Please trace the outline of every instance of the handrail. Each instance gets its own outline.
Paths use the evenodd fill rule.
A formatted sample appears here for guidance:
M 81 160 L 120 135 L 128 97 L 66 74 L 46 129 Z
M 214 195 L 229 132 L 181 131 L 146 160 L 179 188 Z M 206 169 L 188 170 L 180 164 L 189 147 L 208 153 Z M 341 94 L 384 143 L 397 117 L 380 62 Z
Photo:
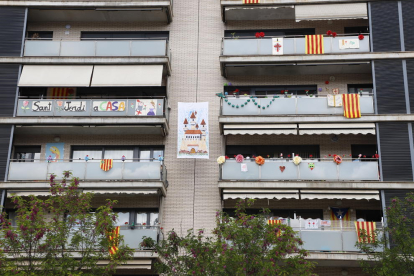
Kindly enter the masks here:
M 317 158 L 301 157 L 302 159 L 301 163 L 302 162 L 312 162 L 316 161 L 329 162 L 333 162 L 333 155 L 332 158 Z M 360 158 L 346 158 L 342 156 L 341 157 L 343 161 L 352 160 L 364 160 L 364 161 L 368 160 L 372 161 L 376 161 L 379 159 L 375 158 L 371 158 L 373 157 L 367 158 L 362 157 Z M 265 160 L 272 161 L 280 161 L 293 162 L 293 158 L 264 158 Z M 245 157 L 243 162 L 255 162 L 255 158 L 251 158 L 247 159 Z M 236 161 L 236 159 L 234 158 L 228 158 L 227 161 Z
M 69 98 L 64 98 L 60 99 L 49 97 L 43 97 L 39 98 L 38 96 L 20 96 L 19 94 L 18 98 L 21 99 L 28 99 L 37 100 L 35 99 L 42 100 L 98 100 L 103 99 L 108 100 L 112 100 L 116 98 L 116 100 L 127 100 L 144 99 L 142 98 L 149 99 L 167 99 L 167 96 L 138 96 L 124 97 L 124 96 L 121 98 L 106 96 L 100 96 L 95 97 L 81 98 L 81 96 L 77 96 Z
M 137 158 L 130 158 L 128 159 L 124 159 L 124 161 L 133 160 L 142 160 L 159 161 L 158 158 L 143 159 Z M 10 159 L 10 161 L 17 162 L 15 161 L 27 160 L 31 160 L 36 161 L 34 160 L 43 161 L 49 161 L 46 159 L 41 158 L 39 159 Z M 76 159 L 71 158 L 73 159 L 59 159 L 59 161 L 86 161 L 82 158 Z M 101 158 L 97 159 L 94 159 L 92 158 L 88 160 L 90 161 L 92 160 L 96 161 L 97 160 L 105 160 Z M 119 159 L 111 159 L 115 161 L 119 160 L 122 161 L 123 161 L 121 158 Z M 160 162 L 162 162 L 161 160 Z
M 272 96 L 277 96 L 277 98 L 284 98 L 287 96 L 301 97 L 314 98 L 325 98 L 329 95 L 334 95 L 332 94 L 322 94 L 324 95 L 316 94 L 312 94 L 310 93 L 309 95 L 303 94 L 297 94 L 289 92 L 286 94 L 283 93 L 266 95 L 241 95 L 243 94 L 237 95 L 232 95 L 231 96 L 232 92 L 227 92 L 230 94 L 223 96 L 226 98 L 235 98 L 233 99 L 242 98 L 247 98 L 245 97 L 252 98 L 268 98 L 270 99 L 274 97 Z M 359 94 L 362 96 L 373 96 L 374 94 L 375 93 L 367 92 L 363 92 L 361 95 L 361 91 L 357 93 L 348 93 L 351 94 Z M 343 94 L 339 94 L 337 95 L 341 95 Z M 235 86 L 233 87 L 238 87 L 236 86 Z
M 38 40 L 49 41 L 74 41 L 78 42 L 83 41 L 89 41 L 106 40 L 110 41 L 114 40 L 114 41 L 118 40 L 122 41 L 123 40 L 167 40 L 168 42 L 169 38 L 82 38 L 76 39 L 74 38 L 70 39 L 63 38 L 59 39 L 47 38 L 25 38 L 25 41 L 34 41 Z
M 254 36 L 239 36 L 232 38 L 234 37 L 223 37 L 223 39 L 257 39 L 276 38 L 303 38 L 307 36 L 308 35 L 285 35 L 283 36 L 266 36 L 262 38 L 258 38 Z M 370 33 L 354 33 L 350 34 L 337 34 L 336 38 L 337 37 L 357 36 L 359 35 L 370 35 Z M 322 34 L 324 37 L 331 37 L 329 36 Z

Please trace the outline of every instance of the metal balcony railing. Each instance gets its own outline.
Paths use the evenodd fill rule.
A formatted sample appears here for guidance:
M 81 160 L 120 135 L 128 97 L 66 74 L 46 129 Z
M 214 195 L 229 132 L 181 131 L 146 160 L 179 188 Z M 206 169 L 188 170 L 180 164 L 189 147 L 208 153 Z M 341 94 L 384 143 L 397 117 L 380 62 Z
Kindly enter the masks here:
M 71 171 L 74 177 L 78 177 L 80 180 L 89 181 L 103 180 L 107 181 L 139 180 L 137 181 L 162 181 L 166 185 L 166 181 L 167 171 L 164 164 L 156 159 L 126 159 L 123 161 L 120 159 L 113 159 L 113 167 L 107 171 L 103 171 L 100 167 L 100 159 L 92 159 L 87 161 L 83 160 L 63 159 L 55 162 L 44 160 L 13 159 L 10 163 L 9 168 L 8 181 L 47 181 L 52 173 L 57 175 L 57 179 L 61 179 L 63 171 Z
M 265 36 L 264 38 L 246 37 L 229 38 L 227 37 L 223 38 L 222 43 L 222 56 L 250 56 L 273 55 L 273 49 L 272 38 L 282 38 L 282 37 L 269 37 Z M 360 53 L 370 52 L 370 38 L 369 34 L 364 34 L 364 40 L 359 40 L 358 35 L 354 36 L 344 35 L 339 35 L 334 38 L 332 37 L 324 37 L 324 54 L 331 54 Z M 282 44 L 283 51 L 283 55 L 305 55 L 306 53 L 305 49 L 306 41 L 305 36 L 283 36 L 283 45 Z M 353 42 L 351 47 L 350 44 L 344 41 Z
M 167 98 L 159 98 L 122 99 L 102 99 L 98 98 L 94 99 L 18 99 L 17 116 L 45 116 L 49 117 L 72 116 L 115 116 L 158 117 L 164 117 L 168 119 L 168 105 Z
M 59 40 L 39 39 L 26 39 L 24 49 L 24 56 L 48 56 L 71 57 L 146 57 L 153 57 L 158 56 L 170 57 L 170 51 L 167 39 L 133 39 L 129 38 L 123 39 L 82 39 L 82 41 Z
M 301 95 L 293 96 L 289 94 L 287 95 L 278 95 L 276 99 L 272 95 L 267 97 L 254 96 L 253 98 L 246 96 L 241 96 L 237 97 L 229 96 L 221 100 L 221 115 L 227 116 L 228 115 L 300 115 L 326 115 L 336 115 L 334 114 L 343 115 L 344 111 L 343 107 L 334 107 L 328 106 L 327 96 L 312 95 L 314 96 Z M 369 95 L 362 95 L 360 98 L 360 108 L 362 114 L 374 114 L 373 96 Z M 259 108 L 257 106 L 266 107 L 265 109 Z
M 254 159 L 244 160 L 243 164 L 247 164 L 247 171 L 241 171 L 241 163 L 237 163 L 234 159 L 228 159 L 225 163 L 221 165 L 221 176 L 220 180 L 237 181 L 299 181 L 303 180 L 310 181 L 379 181 L 379 171 L 377 159 L 366 158 L 367 161 L 353 160 L 344 158 L 342 163 L 339 166 L 330 159 L 304 159 L 299 165 L 295 165 L 291 159 L 283 159 L 271 158 L 266 160 L 262 166 L 257 165 Z

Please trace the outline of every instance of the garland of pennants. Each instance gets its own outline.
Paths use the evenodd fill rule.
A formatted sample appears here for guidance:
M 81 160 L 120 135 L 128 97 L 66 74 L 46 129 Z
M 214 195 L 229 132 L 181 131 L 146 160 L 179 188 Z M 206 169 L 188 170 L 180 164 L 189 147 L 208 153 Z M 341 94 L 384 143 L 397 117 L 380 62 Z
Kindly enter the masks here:
M 233 107 L 231 108 L 237 108 L 246 106 L 250 101 L 260 109 L 261 107 L 264 111 L 264 109 L 269 108 L 272 103 L 273 102 L 274 102 L 276 98 L 279 98 L 279 96 L 273 96 L 273 98 L 269 103 L 267 106 L 262 106 L 257 103 L 255 99 L 251 96 L 251 99 L 247 99 L 247 101 L 239 106 L 237 103 L 237 105 L 233 104 L 227 99 L 225 99 L 225 102 L 229 105 Z

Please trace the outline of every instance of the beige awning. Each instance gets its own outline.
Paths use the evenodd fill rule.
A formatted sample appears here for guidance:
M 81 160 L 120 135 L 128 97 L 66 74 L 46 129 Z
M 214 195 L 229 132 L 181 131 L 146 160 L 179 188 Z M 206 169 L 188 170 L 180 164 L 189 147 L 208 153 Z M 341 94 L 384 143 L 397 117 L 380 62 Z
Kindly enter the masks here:
M 141 190 L 99 190 L 85 190 L 85 189 L 82 191 L 86 192 L 90 192 L 96 194 L 122 194 L 147 195 L 154 195 L 158 194 L 158 190 L 157 189 Z
M 92 80 L 91 87 L 112 87 L 145 86 L 161 86 L 162 82 L 163 65 L 114 65 L 116 66 L 108 65 L 95 65 L 94 68 Z
M 361 134 L 365 135 L 369 134 L 376 135 L 375 124 L 373 123 L 360 123 L 362 124 L 354 123 L 346 123 L 344 124 L 299 124 L 299 135 L 314 135 L 329 134 L 334 135 L 349 134 L 355 134 L 353 135 Z
M 379 191 L 377 190 L 301 190 L 301 199 L 308 199 L 312 200 L 313 199 L 351 199 L 360 200 L 364 199 L 369 200 L 380 200 Z
M 50 192 L 48 191 L 16 191 L 8 190 L 7 193 L 7 197 L 9 198 L 13 196 L 20 196 L 22 197 L 32 195 L 37 196 L 35 197 L 42 196 L 50 196 Z
M 249 124 L 243 125 L 244 124 L 238 125 L 234 125 L 228 124 L 223 126 L 224 135 L 297 135 L 297 124 L 259 124 L 247 125 Z
M 89 87 L 90 84 L 93 67 L 92 65 L 76 65 L 71 66 L 55 65 L 24 65 L 20 78 L 18 86 L 23 87 Z
M 335 20 L 358 19 L 368 19 L 367 2 L 363 3 L 357 3 L 335 4 L 306 5 L 295 5 L 295 18 L 297 22 L 304 20 L 308 21 L 319 20 Z
M 232 199 L 245 199 L 249 198 L 254 199 L 299 199 L 299 191 L 295 189 L 284 190 L 268 189 L 241 190 L 235 189 L 223 189 L 223 200 Z

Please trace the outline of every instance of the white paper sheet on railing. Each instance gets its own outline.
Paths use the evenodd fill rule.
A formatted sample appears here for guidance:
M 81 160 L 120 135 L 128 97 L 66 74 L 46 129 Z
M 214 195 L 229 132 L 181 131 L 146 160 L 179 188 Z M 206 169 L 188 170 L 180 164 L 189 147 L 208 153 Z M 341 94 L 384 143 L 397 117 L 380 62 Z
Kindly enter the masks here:
M 178 129 L 177 133 L 178 137 L 177 142 L 177 158 L 186 158 L 209 159 L 209 132 L 208 109 L 208 102 L 196 103 L 186 103 L 178 102 Z

